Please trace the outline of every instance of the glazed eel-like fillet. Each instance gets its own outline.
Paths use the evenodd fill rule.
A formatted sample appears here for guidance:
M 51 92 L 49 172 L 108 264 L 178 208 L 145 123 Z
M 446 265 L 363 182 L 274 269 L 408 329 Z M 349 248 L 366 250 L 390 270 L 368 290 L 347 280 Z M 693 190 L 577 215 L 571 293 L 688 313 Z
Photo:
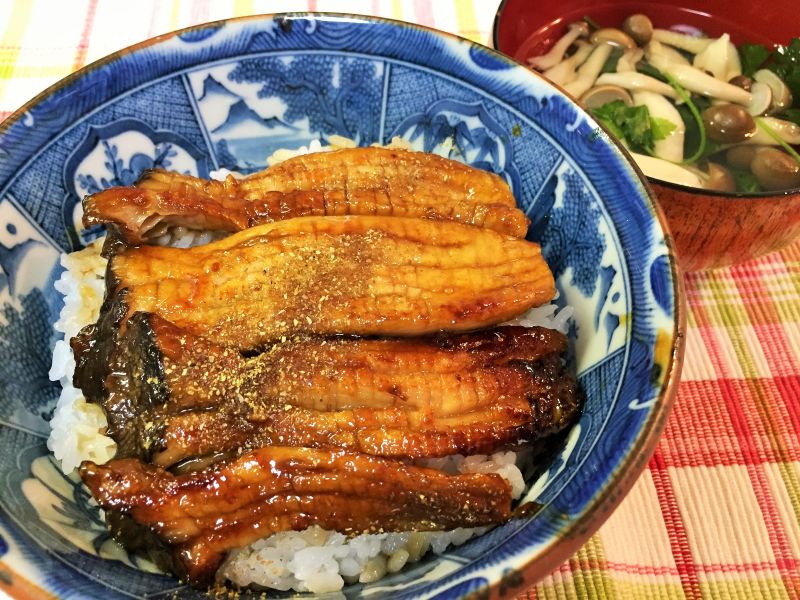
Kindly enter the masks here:
M 353 453 L 302 448 L 266 447 L 197 473 L 176 476 L 135 459 L 115 459 L 103 466 L 85 461 L 80 470 L 81 477 L 105 512 L 113 532 L 129 549 L 148 551 L 158 563 L 194 585 L 209 585 L 226 552 L 276 532 L 303 529 L 315 524 L 344 533 L 415 530 L 440 530 L 491 525 L 505 521 L 510 516 L 511 494 L 509 486 L 498 474 L 446 475 L 440 471 L 407 465 L 402 462 Z
M 442 330 L 463 331 L 499 324 L 551 299 L 555 294 L 554 280 L 537 244 L 460 223 L 411 218 L 358 216 L 354 217 L 303 217 L 250 228 L 208 245 L 185 249 L 145 246 L 123 250 L 110 259 L 106 279 L 110 296 L 123 293 L 129 316 L 138 311 L 157 314 L 193 334 L 207 336 L 227 346 L 250 350 L 276 339 L 300 333 L 407 336 L 424 335 Z
M 236 350 L 188 333 L 157 316 L 138 312 L 128 320 L 126 329 L 116 340 L 112 316 L 101 322 L 101 328 L 86 332 L 73 343 L 77 361 L 75 382 L 90 399 L 100 403 L 108 416 L 109 434 L 118 444 L 117 457 L 138 457 L 167 468 L 179 464 L 195 467 L 236 452 L 269 445 L 339 448 L 387 457 L 412 458 L 440 457 L 455 454 L 488 454 L 507 446 L 532 441 L 564 429 L 575 417 L 581 404 L 573 378 L 566 373 L 560 358 L 567 345 L 565 335 L 546 328 L 504 327 L 473 333 L 442 333 L 435 336 L 409 339 L 301 338 L 275 343 L 256 356 L 246 357 Z
M 368 147 L 316 153 L 299 156 L 239 180 L 230 176 L 223 182 L 158 170 L 147 171 L 133 187 L 113 187 L 86 197 L 84 204 L 84 225 L 104 224 L 113 228 L 126 243 L 139 245 L 160 236 L 170 227 L 181 226 L 196 229 L 235 232 L 257 225 L 302 216 L 376 215 L 451 220 L 484 227 L 516 237 L 525 237 L 529 220 L 518 208 L 507 184 L 496 175 L 432 154 L 395 149 Z

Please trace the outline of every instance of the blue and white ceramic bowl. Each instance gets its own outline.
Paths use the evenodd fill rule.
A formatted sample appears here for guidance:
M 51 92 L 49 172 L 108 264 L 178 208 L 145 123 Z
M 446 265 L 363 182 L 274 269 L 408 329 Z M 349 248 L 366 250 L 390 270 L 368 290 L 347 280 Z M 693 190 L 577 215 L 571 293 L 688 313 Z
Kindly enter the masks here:
M 248 171 L 263 168 L 265 157 L 278 148 L 294 148 L 337 133 L 365 145 L 401 136 L 420 150 L 435 151 L 502 175 L 533 222 L 528 238 L 539 241 L 556 277 L 562 303 L 573 305 L 577 314 L 571 331 L 578 375 L 587 397 L 585 412 L 551 466 L 530 483 L 526 499 L 542 505 L 537 515 L 513 521 L 438 557 L 430 557 L 376 584 L 345 589 L 346 595 L 391 598 L 419 597 L 502 596 L 518 593 L 567 558 L 598 527 L 630 487 L 652 452 L 676 388 L 682 351 L 680 281 L 662 219 L 639 173 L 596 123 L 560 92 L 512 60 L 468 41 L 407 24 L 354 16 L 295 14 L 219 22 L 193 28 L 141 44 L 95 63 L 43 93 L 0 125 L 0 431 L 0 573 L 12 590 L 39 589 L 67 598 L 198 597 L 200 593 L 179 585 L 173 578 L 137 570 L 135 561 L 112 543 L 86 491 L 56 468 L 44 443 L 59 388 L 47 379 L 51 350 L 56 339 L 52 326 L 62 303 L 52 284 L 59 274 L 58 253 L 80 248 L 87 239 L 76 230 L 82 196 L 108 186 L 132 183 L 144 168 L 163 167 L 202 176 L 219 167 Z

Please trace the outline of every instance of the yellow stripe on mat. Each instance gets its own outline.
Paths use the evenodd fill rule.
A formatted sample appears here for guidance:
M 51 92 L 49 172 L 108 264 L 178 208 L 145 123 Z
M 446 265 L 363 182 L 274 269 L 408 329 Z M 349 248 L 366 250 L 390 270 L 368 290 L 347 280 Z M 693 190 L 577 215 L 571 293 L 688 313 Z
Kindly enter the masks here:
M 250 15 L 254 13 L 253 0 L 234 0 L 234 15 L 239 16 Z
M 454 10 L 457 18 L 457 22 L 460 35 L 475 42 L 481 42 L 480 28 L 478 25 L 474 6 L 472 1 L 466 0 L 454 0 Z
M 21 42 L 29 23 L 33 8 L 33 2 L 27 1 L 23 2 L 14 2 L 10 17 L 0 40 L 0 79 L 12 79 L 16 73 L 15 67 L 20 51 Z

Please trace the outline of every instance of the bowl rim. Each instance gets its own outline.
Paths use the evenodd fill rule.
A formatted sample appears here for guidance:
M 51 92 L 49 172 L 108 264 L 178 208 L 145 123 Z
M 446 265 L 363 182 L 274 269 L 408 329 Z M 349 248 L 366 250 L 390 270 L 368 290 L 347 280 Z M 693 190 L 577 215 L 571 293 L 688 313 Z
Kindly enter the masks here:
M 664 187 L 670 188 L 679 192 L 697 195 L 707 195 L 723 200 L 739 200 L 773 198 L 800 195 L 800 186 L 783 190 L 767 190 L 759 192 L 724 192 L 692 187 L 648 176 L 644 176 L 647 180 Z M 493 45 L 492 49 L 506 56 L 528 68 L 524 63 L 517 61 L 500 48 L 499 37 L 500 24 L 506 5 L 512 0 L 501 0 L 495 13 L 492 28 L 491 41 Z M 559 85 L 549 82 L 574 101 L 578 102 Z M 533 73 L 540 74 L 530 69 Z
M 686 302 L 682 273 L 666 219 L 647 178 L 633 160 L 624 146 L 587 112 L 592 123 L 604 131 L 611 144 L 617 147 L 638 178 L 652 208 L 652 214 L 661 229 L 666 247 L 673 287 L 673 326 L 669 356 L 659 393 L 647 418 L 641 425 L 625 456 L 608 476 L 604 488 L 589 501 L 576 519 L 560 530 L 551 540 L 552 546 L 517 567 L 533 580 L 526 581 L 529 586 L 545 577 L 573 554 L 596 532 L 626 495 L 645 468 L 658 443 L 678 389 L 685 350 Z M 232 23 L 267 20 L 315 18 L 338 20 L 354 20 L 364 23 L 384 23 L 392 26 L 424 30 L 430 34 L 473 46 L 514 67 L 519 67 L 565 96 L 570 103 L 578 104 L 562 89 L 519 61 L 498 50 L 455 34 L 422 25 L 379 16 L 323 11 L 297 11 L 298 12 L 263 13 L 208 21 L 156 35 L 97 59 L 50 85 L 5 118 L 0 125 L 0 139 L 32 107 L 61 89 L 125 56 L 183 34 Z M 505 581 L 504 575 L 497 577 L 484 588 L 486 597 L 508 597 L 516 592 Z M 501 10 L 508 0 L 502 0 L 495 21 L 495 30 Z

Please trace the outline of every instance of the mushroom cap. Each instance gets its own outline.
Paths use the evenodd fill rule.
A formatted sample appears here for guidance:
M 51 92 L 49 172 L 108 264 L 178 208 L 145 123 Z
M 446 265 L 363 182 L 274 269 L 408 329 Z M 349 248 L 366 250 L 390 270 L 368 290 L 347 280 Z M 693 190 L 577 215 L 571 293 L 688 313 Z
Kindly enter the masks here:
M 649 42 L 652 37 L 654 28 L 652 22 L 648 16 L 640 13 L 636 13 L 627 17 L 623 23 L 622 30 L 632 38 L 638 45 L 644 45 Z
M 756 133 L 756 124 L 754 119 L 742 106 L 735 104 L 721 104 L 708 107 L 702 114 L 703 121 L 709 138 L 719 143 L 730 144 L 742 142 Z
M 771 112 L 779 112 L 792 106 L 793 98 L 790 89 L 780 77 L 772 71 L 768 69 L 760 69 L 754 73 L 753 77 L 754 81 L 768 85 L 772 92 L 772 99 Z
M 744 170 L 750 170 L 750 166 L 758 148 L 757 146 L 749 145 L 738 145 L 728 149 L 725 155 L 726 161 L 733 167 Z
M 751 101 L 746 110 L 750 115 L 757 116 L 765 114 L 770 110 L 773 105 L 773 92 L 769 85 L 762 82 L 756 81 L 752 83 L 750 90 L 751 96 Z
M 613 46 L 630 49 L 636 48 L 637 45 L 633 38 L 622 30 L 615 28 L 601 28 L 592 33 L 590 37 L 590 43 L 597 44 L 605 43 Z
M 728 193 L 736 191 L 736 183 L 730 171 L 720 164 L 713 162 L 708 162 L 708 176 L 705 182 L 705 188 L 711 190 Z
M 633 100 L 631 94 L 626 90 L 619 86 L 608 84 L 603 84 L 594 86 L 585 92 L 579 99 L 585 108 L 590 109 L 598 108 L 610 102 L 617 100 L 621 100 L 628 106 L 633 106 Z
M 747 91 L 751 91 L 752 84 L 753 82 L 751 78 L 745 75 L 741 74 L 731 78 L 728 82 L 732 85 L 739 87 Z
M 764 189 L 771 190 L 780 190 L 800 187 L 800 164 L 786 152 L 773 147 L 764 147 L 757 150 L 751 164 L 751 171 Z

